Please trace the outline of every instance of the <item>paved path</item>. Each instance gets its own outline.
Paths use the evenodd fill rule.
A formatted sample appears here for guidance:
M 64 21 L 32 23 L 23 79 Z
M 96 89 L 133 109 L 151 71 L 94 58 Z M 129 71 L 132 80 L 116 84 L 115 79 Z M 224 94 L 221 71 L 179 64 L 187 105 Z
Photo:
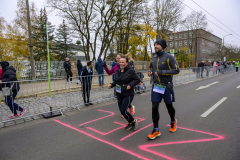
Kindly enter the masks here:
M 147 135 L 152 131 L 150 92 L 144 94 L 135 96 L 133 103 L 136 107 L 136 113 L 134 116 L 138 118 L 139 122 L 139 128 L 136 132 L 130 131 L 125 131 L 123 128 L 127 121 L 120 118 L 116 100 L 70 112 L 64 112 L 64 116 L 53 118 L 55 119 L 42 119 L 0 129 L 0 159 L 45 159 L 62 160 L 69 159 L 73 160 L 86 159 L 96 159 L 101 160 L 112 159 L 116 160 L 129 159 L 157 159 L 200 160 L 235 160 L 239 159 L 239 147 L 240 149 L 239 137 L 240 129 L 237 124 L 240 120 L 239 115 L 239 97 L 240 91 L 239 87 L 240 83 L 239 79 L 240 75 L 235 73 L 231 73 L 178 86 L 175 87 L 176 102 L 174 106 L 176 110 L 176 117 L 178 120 L 178 131 L 170 134 L 168 126 L 170 119 L 164 104 L 160 104 L 160 114 L 161 119 L 159 124 L 162 135 L 158 138 L 152 141 L 148 140 Z M 210 86 L 203 89 L 197 90 L 200 86 Z M 206 116 L 201 116 L 207 112 Z M 213 83 L 218 81 L 220 83 Z

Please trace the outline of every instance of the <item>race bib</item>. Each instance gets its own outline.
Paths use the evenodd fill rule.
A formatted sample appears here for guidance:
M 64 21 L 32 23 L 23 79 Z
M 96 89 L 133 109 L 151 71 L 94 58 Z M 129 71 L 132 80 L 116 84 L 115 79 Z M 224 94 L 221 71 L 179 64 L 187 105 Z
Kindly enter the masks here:
M 162 85 L 156 84 L 155 83 L 153 90 L 153 91 L 158 93 L 163 94 L 165 93 L 165 89 L 166 87 Z
M 121 93 L 121 86 L 117 85 L 116 86 L 116 91 L 117 93 Z

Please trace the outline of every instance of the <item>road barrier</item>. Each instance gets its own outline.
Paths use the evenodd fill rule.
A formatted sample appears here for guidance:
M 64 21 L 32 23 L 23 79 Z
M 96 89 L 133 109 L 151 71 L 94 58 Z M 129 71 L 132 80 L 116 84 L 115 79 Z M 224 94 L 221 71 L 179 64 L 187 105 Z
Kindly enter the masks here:
M 28 121 L 41 118 L 43 113 L 50 113 L 50 107 L 52 107 L 52 111 L 61 111 L 59 112 L 75 109 L 79 109 L 85 105 L 83 97 L 83 93 L 85 93 L 86 99 L 86 103 L 88 104 L 93 103 L 93 104 L 106 102 L 115 99 L 114 94 L 114 88 L 110 89 L 107 88 L 107 85 L 112 82 L 112 75 L 104 75 L 104 83 L 100 86 L 98 74 L 93 76 L 91 77 L 73 77 L 71 82 L 67 82 L 65 77 L 63 78 L 51 78 L 50 85 L 50 89 L 48 83 L 48 79 L 28 80 L 24 80 L 15 82 L 1 83 L 2 88 L 10 87 L 9 88 L 11 95 L 7 97 L 7 93 L 0 93 L 1 100 L 0 111 L 0 128 L 3 127 Z M 194 68 L 185 69 L 181 69 L 180 74 L 173 77 L 173 84 L 176 85 L 202 78 L 202 77 L 211 77 L 236 70 L 234 66 L 223 66 L 218 68 L 214 67 Z M 144 77 L 143 79 L 143 83 L 146 90 L 151 90 L 152 86 L 151 82 L 151 78 L 147 76 L 149 72 L 143 72 Z M 27 111 L 20 117 L 9 118 L 16 109 L 19 117 L 20 113 L 22 107 Z M 90 99 L 89 103 L 88 103 L 87 98 L 88 93 L 90 95 Z M 49 89 L 51 92 L 51 98 L 49 95 Z M 20 86 L 20 91 L 16 92 L 19 88 Z M 91 83 L 87 82 L 91 79 Z

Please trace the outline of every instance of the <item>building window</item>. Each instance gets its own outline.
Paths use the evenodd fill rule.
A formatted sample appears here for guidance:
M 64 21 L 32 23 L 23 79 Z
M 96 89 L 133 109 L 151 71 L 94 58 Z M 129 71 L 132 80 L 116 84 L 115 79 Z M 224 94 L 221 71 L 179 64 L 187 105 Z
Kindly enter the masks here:
M 179 41 L 179 46 L 182 46 L 182 41 Z
M 178 35 L 176 33 L 175 38 L 178 38 Z
M 173 42 L 170 42 L 170 47 L 173 47 Z
M 176 41 L 175 43 L 175 47 L 177 47 L 178 43 Z
M 184 33 L 184 37 L 187 37 L 187 33 Z
M 173 35 L 170 35 L 170 39 L 173 39 Z
M 187 40 L 185 40 L 184 43 L 185 46 L 187 46 Z
M 205 49 L 202 49 L 202 53 L 205 53 Z
M 202 45 L 206 44 L 204 43 L 204 39 L 202 39 Z
M 179 34 L 179 38 L 182 38 L 182 34 Z
M 191 32 L 189 34 L 192 38 L 193 33 Z
M 190 39 L 189 44 L 192 45 L 192 40 L 191 41 Z

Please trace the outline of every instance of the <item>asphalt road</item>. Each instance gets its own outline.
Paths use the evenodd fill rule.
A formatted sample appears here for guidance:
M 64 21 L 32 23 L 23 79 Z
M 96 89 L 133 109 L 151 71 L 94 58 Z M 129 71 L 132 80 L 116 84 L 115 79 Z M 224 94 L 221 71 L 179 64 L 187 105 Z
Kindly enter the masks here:
M 178 122 L 178 130 L 174 133 L 169 133 L 169 126 L 170 118 L 164 104 L 160 104 L 160 126 L 161 136 L 154 140 L 148 140 L 147 136 L 152 130 L 150 92 L 140 95 L 136 95 L 132 104 L 136 106 L 136 113 L 134 116 L 138 117 L 139 123 L 139 128 L 136 132 L 130 131 L 125 131 L 123 127 L 126 123 L 126 119 L 121 119 L 116 102 L 114 101 L 92 106 L 78 111 L 66 112 L 64 116 L 53 118 L 55 119 L 42 119 L 29 122 L 0 129 L 0 160 L 18 159 L 27 160 L 37 159 L 66 160 L 80 160 L 102 160 L 145 159 L 158 159 L 199 160 L 240 160 L 240 137 L 239 139 L 240 128 L 238 123 L 240 123 L 240 98 L 239 100 L 240 88 L 240 73 L 230 73 L 174 87 L 176 101 L 174 105 Z M 197 90 L 200 86 L 202 89 Z M 213 110 L 209 111 L 210 107 Z

